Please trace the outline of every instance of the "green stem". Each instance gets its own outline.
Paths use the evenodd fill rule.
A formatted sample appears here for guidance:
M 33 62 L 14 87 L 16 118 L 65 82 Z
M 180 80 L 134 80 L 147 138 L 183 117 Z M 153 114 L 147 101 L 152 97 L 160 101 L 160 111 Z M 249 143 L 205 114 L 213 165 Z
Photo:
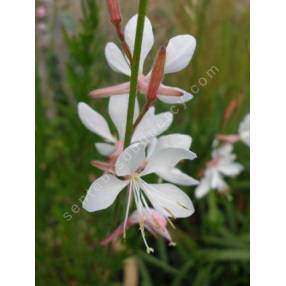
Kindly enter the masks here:
M 147 4 L 148 0 L 140 0 L 139 4 L 137 24 L 136 31 L 135 41 L 133 55 L 133 61 L 131 67 L 130 91 L 129 95 L 128 106 L 127 120 L 125 137 L 124 148 L 130 145 L 131 141 L 132 133 L 132 128 L 134 113 L 136 94 L 137 96 L 137 84 L 138 80 L 139 66 L 141 50 L 143 34 L 145 17 Z

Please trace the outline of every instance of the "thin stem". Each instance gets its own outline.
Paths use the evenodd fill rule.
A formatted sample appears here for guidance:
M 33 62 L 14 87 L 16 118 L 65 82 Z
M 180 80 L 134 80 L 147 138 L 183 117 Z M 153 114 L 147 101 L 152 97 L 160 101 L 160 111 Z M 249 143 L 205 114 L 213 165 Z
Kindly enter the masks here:
M 148 101 L 147 101 L 143 107 L 142 111 L 141 112 L 137 118 L 133 126 L 133 130 L 135 130 L 138 125 L 141 121 L 146 113 L 149 109 L 152 104 L 152 102 Z
M 127 120 L 125 137 L 124 148 L 130 145 L 132 134 L 132 126 L 134 114 L 135 102 L 136 97 L 137 93 L 137 84 L 138 80 L 139 66 L 141 50 L 143 34 L 145 18 L 146 9 L 148 0 L 140 0 L 139 4 L 137 24 L 136 31 L 135 42 L 133 54 L 133 59 L 131 67 L 130 91 L 129 94 L 128 107 Z

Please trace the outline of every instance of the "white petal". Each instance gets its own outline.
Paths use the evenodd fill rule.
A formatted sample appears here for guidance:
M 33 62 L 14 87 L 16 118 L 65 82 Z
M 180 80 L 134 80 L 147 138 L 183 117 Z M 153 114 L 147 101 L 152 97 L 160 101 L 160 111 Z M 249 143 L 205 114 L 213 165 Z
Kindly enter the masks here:
M 108 108 L 109 114 L 113 122 L 117 129 L 119 136 L 120 140 L 124 141 L 124 137 L 125 135 L 127 118 L 128 104 L 129 95 L 127 94 L 125 95 L 119 95 L 111 96 L 109 101 L 109 105 Z M 135 100 L 134 121 L 135 121 L 138 116 L 139 112 L 139 106 L 137 98 Z
M 122 181 L 118 179 L 114 176 L 106 174 L 99 178 L 91 185 L 83 202 L 83 208 L 90 212 L 92 212 L 104 209 L 110 206 L 115 200 L 117 196 L 124 188 L 124 187 L 128 185 L 129 181 Z
M 232 157 L 233 145 L 231 144 L 225 144 L 220 147 L 213 150 L 212 153 L 212 158 L 218 158 L 226 160 L 232 160 L 233 157 Z
M 151 155 L 155 152 L 158 139 L 155 137 L 151 139 L 150 140 L 150 141 L 148 145 L 147 154 L 147 159 L 149 159 Z
M 214 170 L 215 171 L 209 171 L 211 172 L 210 179 L 210 183 L 211 189 L 216 189 L 222 191 L 223 191 L 228 188 L 228 187 L 223 178 L 218 172 Z
M 186 67 L 189 63 L 190 62 L 196 47 L 196 41 L 194 37 L 190 35 L 179 35 L 170 39 L 166 50 L 167 54 L 166 53 L 165 73 L 174 73 L 180 71 Z
M 180 170 L 176 168 L 167 168 L 158 172 L 157 171 L 157 175 L 161 177 L 165 180 L 175 184 L 186 186 L 193 186 L 198 184 L 199 183 L 197 180 L 182 172 Z
M 154 43 L 154 37 L 152 27 L 150 20 L 146 17 L 145 18 L 142 43 L 139 71 L 141 73 L 143 72 L 143 68 L 144 62 Z M 133 54 L 134 47 L 137 22 L 138 15 L 134 15 L 128 22 L 125 28 L 124 34 L 125 38 L 126 41 L 130 49 L 132 54 Z
M 102 137 L 107 140 L 111 141 L 112 142 L 116 142 L 116 140 L 111 133 L 111 132 L 107 123 L 103 116 L 98 113 L 89 106 L 86 104 L 82 102 L 81 101 L 78 105 L 78 110 L 79 118 L 86 128 Z
M 195 190 L 195 194 L 196 198 L 200 199 L 201 198 L 207 194 L 211 189 L 209 180 L 207 179 L 209 178 L 204 177 L 200 182 L 200 183 L 196 189 Z
M 182 89 L 174 87 L 171 87 L 178 90 L 184 94 L 181 96 L 174 96 L 158 95 L 158 99 L 163 102 L 167 104 L 183 104 L 189 101 L 193 98 L 193 95 L 190 93 Z
M 145 175 L 155 172 L 159 172 L 166 169 L 167 168 L 174 167 L 179 161 L 187 159 L 192 160 L 196 158 L 196 154 L 188 150 L 177 148 L 166 148 L 160 150 L 152 155 L 149 159 L 146 166 L 141 174 L 142 176 Z
M 156 146 L 156 150 L 162 149 L 165 148 L 172 148 L 170 147 L 176 148 L 180 148 L 188 150 L 191 146 L 192 141 L 192 137 L 188 135 L 182 134 L 169 134 L 171 135 L 167 135 L 159 137 Z
M 193 214 L 195 210 L 191 200 L 184 192 L 174 185 L 170 184 L 148 184 L 141 180 L 141 186 L 144 192 L 154 207 L 156 209 L 160 212 L 165 216 L 173 216 L 177 218 L 182 217 L 187 217 Z
M 250 116 L 248 113 L 240 124 L 239 128 L 239 132 L 241 139 L 245 144 L 249 146 L 250 144 Z
M 103 143 L 96 143 L 95 146 L 97 150 L 100 154 L 104 156 L 108 156 L 112 154 L 115 150 L 115 145 L 111 144 Z
M 131 73 L 130 67 L 126 59 L 119 48 L 114 43 L 110 42 L 106 45 L 105 50 L 105 56 L 109 65 L 114 71 L 122 73 L 130 77 Z
M 218 166 L 218 170 L 222 173 L 227 176 L 235 176 L 241 173 L 243 169 L 243 166 L 241 164 L 237 163 L 232 163 L 228 164 L 221 164 Z
M 132 142 L 142 141 L 146 140 L 147 142 L 150 138 L 158 136 L 167 130 L 170 126 L 173 120 L 173 114 L 170 112 L 166 112 L 155 115 L 152 114 L 152 108 L 149 114 L 149 111 L 143 118 L 141 122 L 140 122 L 135 130 L 134 134 L 132 138 Z
M 140 167 L 144 164 L 145 158 L 145 145 L 140 143 L 135 143 L 125 149 L 119 156 L 116 162 L 115 167 L 115 171 L 118 176 L 126 176 L 131 174 L 138 170 L 139 166 Z
M 241 135 L 241 139 L 243 143 L 244 142 L 247 146 L 250 146 L 250 134 L 248 133 L 249 134 L 243 133 L 243 135 Z
M 148 147 L 148 153 L 147 157 L 149 158 L 155 151 L 156 153 L 159 149 L 168 148 L 180 148 L 188 150 L 191 146 L 192 140 L 191 136 L 183 134 L 172 134 L 168 135 L 165 135 L 158 138 L 153 138 Z

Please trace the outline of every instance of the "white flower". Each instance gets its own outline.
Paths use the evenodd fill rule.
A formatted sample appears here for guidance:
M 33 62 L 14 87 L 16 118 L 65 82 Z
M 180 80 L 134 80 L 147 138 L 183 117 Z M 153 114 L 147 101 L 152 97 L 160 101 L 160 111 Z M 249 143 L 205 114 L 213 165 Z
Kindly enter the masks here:
M 233 145 L 229 144 L 226 144 L 216 149 L 212 153 L 212 160 L 208 162 L 208 164 L 203 177 L 195 191 L 196 198 L 200 198 L 204 196 L 211 190 L 225 191 L 229 187 L 226 183 L 223 178 L 225 176 L 232 177 L 238 175 L 243 169 L 242 165 L 234 161 L 237 157 L 232 153 L 233 149 Z
M 164 72 L 165 74 L 178 72 L 185 68 L 191 60 L 196 46 L 196 41 L 193 36 L 185 34 L 176 36 L 170 39 L 166 49 L 166 59 Z M 143 68 L 145 60 L 151 49 L 154 43 L 154 37 L 151 23 L 147 17 L 145 17 L 142 45 L 139 70 L 138 88 L 141 93 L 146 94 L 148 88 L 151 71 L 146 75 L 143 74 Z M 131 73 L 129 60 L 113 42 L 109 42 L 106 46 L 105 50 L 105 54 L 108 64 L 114 71 L 119 72 L 130 77 Z M 162 101 L 170 104 L 183 103 L 189 101 L 193 96 L 186 91 L 176 87 L 168 86 L 161 84 L 158 91 L 158 98 Z M 108 96 L 128 93 L 129 89 L 129 82 L 115 86 L 96 90 L 90 93 L 91 96 Z M 130 19 L 125 28 L 124 33 L 125 39 L 130 50 L 133 54 L 137 22 L 137 14 Z
M 145 181 L 143 177 L 152 173 L 157 173 L 168 168 L 172 168 L 180 161 L 185 159 L 192 160 L 197 156 L 194 153 L 188 150 L 180 148 L 164 148 L 153 154 L 148 158 L 145 153 L 146 144 L 139 143 L 135 143 L 124 150 L 119 156 L 115 165 L 116 176 L 124 178 L 122 180 L 110 174 L 106 174 L 94 181 L 88 191 L 83 203 L 83 208 L 88 211 L 92 212 L 104 209 L 108 207 L 113 203 L 120 192 L 128 185 L 128 195 L 126 212 L 124 226 L 125 230 L 127 221 L 132 198 L 134 199 L 137 210 L 141 215 L 145 208 L 149 208 L 148 200 L 152 204 L 153 208 L 160 212 L 162 216 L 177 218 L 191 216 L 194 212 L 194 208 L 191 200 L 184 192 L 174 185 L 169 183 L 161 184 L 150 184 Z M 143 226 L 141 232 L 148 251 L 149 247 L 146 242 Z
M 111 118 L 118 132 L 118 136 L 114 136 L 111 132 L 107 122 L 104 117 L 86 104 L 82 102 L 78 104 L 78 113 L 81 120 L 87 129 L 103 138 L 107 143 L 96 143 L 96 147 L 99 153 L 105 156 L 110 156 L 118 147 L 122 152 L 125 133 L 128 104 L 128 95 L 120 95 L 116 96 L 110 97 L 108 111 Z M 173 116 L 171 112 L 166 112 L 155 115 L 155 110 L 152 106 L 145 115 L 142 120 L 136 128 L 132 138 L 132 142 L 147 140 L 153 137 L 161 134 L 169 128 L 173 120 Z M 136 101 L 134 116 L 134 121 L 136 120 L 139 110 L 138 102 Z
M 250 116 L 248 113 L 244 118 L 240 124 L 239 129 L 239 133 L 241 141 L 243 141 L 246 145 L 250 146 Z
M 226 143 L 233 144 L 238 142 L 241 141 L 247 145 L 250 146 L 250 116 L 248 113 L 241 122 L 239 126 L 238 134 L 229 134 L 231 135 L 219 134 L 217 135 L 217 139 L 221 141 Z

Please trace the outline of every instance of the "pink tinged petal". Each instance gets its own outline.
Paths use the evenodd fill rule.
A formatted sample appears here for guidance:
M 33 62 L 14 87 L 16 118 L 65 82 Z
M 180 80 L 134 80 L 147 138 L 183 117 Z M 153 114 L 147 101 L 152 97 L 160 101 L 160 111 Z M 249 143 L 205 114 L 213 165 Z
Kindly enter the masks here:
M 170 40 L 167 47 L 167 55 L 165 67 L 165 73 L 174 73 L 180 71 L 186 67 L 189 63 L 190 62 L 196 47 L 196 41 L 194 37 L 190 35 L 179 35 L 170 39 Z
M 141 75 L 139 75 L 138 80 L 138 88 L 139 92 L 145 95 L 146 95 L 148 90 L 149 84 L 149 79 L 147 80 L 145 76 Z
M 105 50 L 105 56 L 110 68 L 117 72 L 119 72 L 128 76 L 132 75 L 131 74 L 131 72 L 128 60 L 127 59 L 123 54 L 119 48 L 114 43 L 110 42 L 106 45 Z
M 101 88 L 94 90 L 89 93 L 89 96 L 96 98 L 101 98 L 113 96 L 126 95 L 129 93 L 130 86 L 130 82 L 126 82 L 124 83 L 115 85 L 103 88 Z
M 218 170 L 225 175 L 228 176 L 233 177 L 231 176 L 236 176 L 242 172 L 244 168 L 243 167 L 241 164 L 233 162 L 233 163 L 226 164 L 222 164 L 218 166 Z
M 84 126 L 92 132 L 97 134 L 98 135 L 111 142 L 116 142 L 116 140 L 111 133 L 111 132 L 107 123 L 103 116 L 98 113 L 86 104 L 81 102 L 78 105 L 78 111 L 79 117 Z
M 83 202 L 83 208 L 89 212 L 93 212 L 107 208 L 112 205 L 118 195 L 129 183 L 128 181 L 122 181 L 117 178 L 113 175 L 105 174 L 93 182 L 93 184 L 91 185 Z
M 147 141 L 152 138 L 158 136 L 167 130 L 170 126 L 173 121 L 173 114 L 170 112 L 166 112 L 155 115 L 154 114 L 154 107 L 151 107 L 145 115 L 141 121 L 136 128 L 132 138 L 132 142 L 143 141 Z
M 149 209 L 143 209 L 143 213 L 142 215 L 137 211 L 133 212 L 133 213 L 130 218 L 130 221 L 134 223 L 140 224 L 140 222 L 144 221 L 144 225 L 150 233 L 151 232 L 154 236 L 159 235 L 161 236 L 170 242 L 173 242 L 170 234 L 167 229 L 167 220 L 161 213 L 156 210 L 152 208 L 147 208 Z
M 161 84 L 158 90 L 158 93 L 162 96 L 166 96 L 179 97 L 183 96 L 183 92 L 179 90 L 180 89 L 174 87 L 168 86 Z
M 167 168 L 158 172 L 156 174 L 165 180 L 172 183 L 184 186 L 191 186 L 198 185 L 199 182 L 197 180 L 182 172 L 179 169 L 175 168 Z
M 144 62 L 154 43 L 154 37 L 152 27 L 150 20 L 146 17 L 145 18 L 143 34 L 142 45 L 140 58 L 139 73 L 143 73 L 143 68 Z M 126 25 L 124 33 L 125 39 L 130 49 L 132 54 L 133 54 L 134 47 L 137 22 L 138 15 L 137 14 L 131 18 Z
M 170 184 L 148 184 L 143 181 L 141 181 L 142 188 L 144 192 L 156 210 L 157 210 L 164 216 L 177 218 L 182 217 L 187 217 L 193 214 L 195 210 L 191 200 L 184 192 L 174 185 Z
M 174 89 L 178 92 L 180 92 L 181 96 L 172 96 L 161 94 L 159 92 L 158 99 L 161 101 L 168 104 L 183 104 L 189 101 L 193 98 L 193 95 L 190 93 L 182 89 L 174 87 L 168 87 Z M 166 85 L 165 87 L 167 87 Z
M 211 190 L 209 178 L 205 177 L 200 181 L 200 183 L 195 190 L 195 194 L 196 198 L 200 199 L 201 198 L 203 197 Z
M 151 156 L 150 157 L 141 175 L 142 176 L 152 173 L 157 172 L 163 171 L 167 168 L 171 168 L 175 166 L 179 161 L 184 160 L 192 160 L 196 158 L 196 154 L 188 150 L 177 148 L 164 148 L 155 153 Z
M 125 176 L 130 175 L 137 171 L 138 169 L 144 165 L 145 157 L 145 145 L 140 143 L 135 143 L 125 149 L 119 156 L 116 162 L 115 167 L 115 171 L 118 176 Z
M 123 235 L 124 231 L 124 226 L 125 225 L 121 224 L 109 235 L 103 240 L 99 243 L 103 246 L 107 246 L 109 243 L 113 242 L 112 243 L 116 241 Z M 126 225 L 126 230 L 133 224 L 130 219 L 128 219 Z
M 95 146 L 97 150 L 100 154 L 104 156 L 108 156 L 112 154 L 115 150 L 116 149 L 115 145 L 111 144 L 103 143 L 96 143 Z
M 122 141 L 118 141 L 116 144 L 115 150 L 114 151 L 110 156 L 110 160 L 112 160 L 115 164 L 115 162 L 122 151 L 123 151 L 124 147 L 124 142 Z
M 98 169 L 107 173 L 114 173 L 114 168 L 112 163 L 99 161 L 95 160 L 91 161 L 91 164 Z
M 219 140 L 223 142 L 233 144 L 237 142 L 241 139 L 239 135 L 235 134 L 229 135 L 219 134 L 215 137 Z
M 128 105 L 129 96 L 127 93 L 126 95 L 122 95 L 114 96 L 110 97 L 109 101 L 109 105 L 108 108 L 109 114 L 113 122 L 117 129 L 119 136 L 120 140 L 124 141 L 124 139 L 126 128 Z M 135 100 L 134 122 L 138 116 L 139 112 L 139 106 L 137 98 Z

